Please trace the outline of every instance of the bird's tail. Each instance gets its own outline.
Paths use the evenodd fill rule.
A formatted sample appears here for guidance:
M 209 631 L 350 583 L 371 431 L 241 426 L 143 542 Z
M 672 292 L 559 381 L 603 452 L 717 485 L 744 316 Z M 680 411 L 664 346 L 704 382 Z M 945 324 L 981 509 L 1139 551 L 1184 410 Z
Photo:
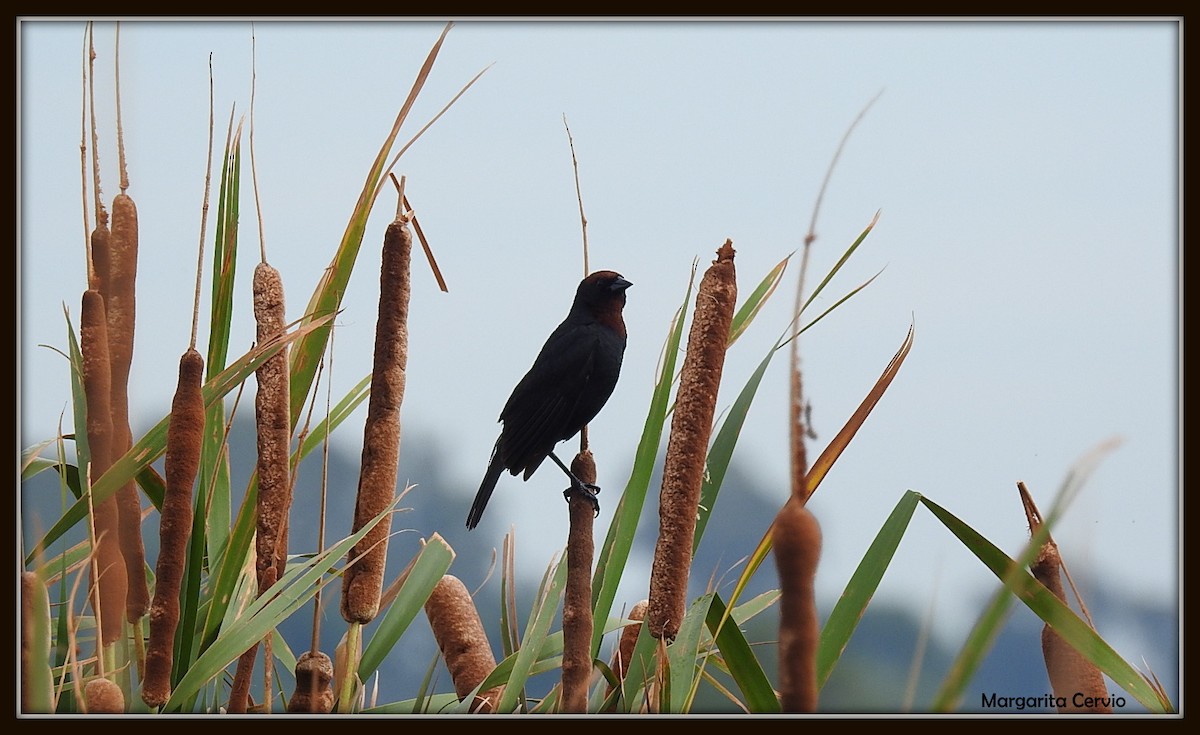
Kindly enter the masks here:
M 504 464 L 494 449 L 490 463 L 475 498 L 466 521 L 466 525 L 469 530 L 475 528 L 482 516 L 488 502 L 504 469 Z

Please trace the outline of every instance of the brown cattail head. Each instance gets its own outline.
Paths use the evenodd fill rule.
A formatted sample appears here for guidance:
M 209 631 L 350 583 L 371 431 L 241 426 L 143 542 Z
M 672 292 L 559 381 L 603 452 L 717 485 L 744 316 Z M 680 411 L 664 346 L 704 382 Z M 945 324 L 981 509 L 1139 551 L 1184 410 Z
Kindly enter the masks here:
M 80 346 L 83 365 L 83 378 L 87 409 L 87 433 L 91 460 L 90 477 L 93 484 L 110 468 L 112 458 L 111 378 L 104 301 L 99 291 L 89 290 L 84 293 L 81 312 Z M 127 574 L 119 543 L 117 497 L 111 496 L 102 502 L 93 504 L 93 530 L 96 541 L 94 569 L 99 576 L 93 582 L 93 607 L 98 613 L 101 623 L 101 641 L 106 645 L 116 642 L 122 636 L 127 588 Z
M 125 710 L 124 696 L 119 686 L 112 681 L 98 676 L 85 684 L 84 695 L 88 714 L 122 714 Z
M 1045 624 L 1041 634 L 1041 643 L 1049 680 L 1056 700 L 1063 703 L 1057 708 L 1060 713 L 1111 713 L 1112 709 L 1103 674 L 1098 667 L 1063 639 L 1050 625 Z M 1031 573 L 1049 590 L 1066 604 L 1066 596 L 1060 575 L 1062 564 L 1057 545 L 1049 539 L 1042 547 L 1036 560 L 1031 566 Z
M 272 585 L 278 576 L 277 557 L 286 557 L 286 548 L 280 548 L 290 508 L 292 491 L 289 475 L 290 447 L 290 389 L 288 351 L 284 348 L 267 360 L 256 372 L 258 387 L 255 403 L 256 412 L 258 497 L 257 510 L 256 563 L 260 594 Z M 256 267 L 253 280 L 253 298 L 258 342 L 262 344 L 282 333 L 285 327 L 285 303 L 282 281 L 277 270 L 264 262 Z
M 460 698 L 465 697 L 485 680 L 497 665 L 481 621 L 469 592 L 460 580 L 450 575 L 444 575 L 427 600 L 424 607 L 434 635 Z M 472 712 L 487 713 L 492 712 L 504 688 L 497 687 L 477 694 L 471 708 Z
M 380 282 L 381 286 L 375 340 L 374 362 L 353 528 L 357 532 L 386 510 L 394 500 L 397 476 L 400 435 L 400 409 L 405 388 L 408 345 L 407 321 L 410 296 L 409 284 L 412 237 L 406 218 L 399 217 L 387 227 L 384 239 Z M 368 623 L 378 614 L 391 523 L 388 517 L 380 520 L 350 551 L 350 563 L 343 574 L 341 613 L 347 622 Z
M 193 348 L 184 353 L 180 361 L 177 388 L 174 396 L 167 436 L 165 464 L 165 486 L 160 523 L 160 546 L 156 569 L 156 588 L 150 609 L 149 634 L 141 694 L 143 701 L 151 707 L 161 706 L 170 698 L 174 640 L 180 617 L 180 594 L 192 524 L 192 492 L 199 465 L 204 425 L 204 404 L 202 390 L 204 363 L 202 356 Z
M 619 680 L 623 680 L 628 669 L 642 626 L 638 624 L 631 624 L 624 626 L 617 648 L 614 652 L 611 664 L 611 668 Z M 639 621 L 643 620 L 648 604 L 648 600 L 642 600 L 635 604 L 626 617 L 630 619 Z M 611 688 L 607 691 L 612 692 Z
M 299 713 L 326 714 L 332 711 L 334 696 L 331 684 L 333 677 L 333 664 L 327 655 L 318 651 L 307 651 L 298 658 L 295 670 L 296 687 L 293 696 L 288 702 L 287 711 L 291 713 Z
M 107 212 L 101 212 L 103 219 L 91 233 L 89 238 L 90 264 L 90 270 L 88 276 L 89 289 L 100 291 L 104 296 L 108 289 L 108 279 L 112 255 L 111 232 L 107 224 L 108 217 Z
M 132 432 L 130 427 L 128 385 L 134 347 L 135 299 L 138 246 L 138 229 L 137 212 L 132 198 L 122 192 L 113 200 L 110 259 L 107 267 L 101 271 L 108 326 L 112 384 L 113 436 L 113 460 L 123 456 L 132 446 Z M 149 604 L 149 593 L 144 572 L 145 559 L 141 528 L 141 507 L 135 482 L 131 479 L 118 492 L 119 539 L 127 571 L 128 585 L 126 608 L 127 619 L 132 623 L 144 616 Z
M 1061 713 L 1111 713 L 1110 698 L 1106 690 L 1103 674 L 1097 667 L 1064 640 L 1048 624 L 1043 627 L 1041 638 L 1044 659 L 1054 696 L 1064 704 L 1056 708 Z M 1064 604 L 1067 600 L 1061 577 L 1063 563 L 1056 543 L 1048 534 L 1037 557 L 1030 566 L 1031 574 Z M 1018 488 L 1032 536 L 1039 531 L 1044 521 L 1030 492 L 1024 482 L 1017 482 Z
M 686 607 L 688 579 L 696 521 L 715 407 L 737 294 L 732 242 L 727 240 L 704 275 L 699 288 L 673 415 L 660 496 L 660 526 L 652 568 L 647 617 L 652 635 L 670 640 L 676 635 Z
M 810 511 L 799 500 L 791 500 L 785 504 L 776 518 L 772 533 L 775 557 L 780 580 L 780 618 L 779 651 L 781 703 L 784 713 L 810 713 L 816 711 L 818 697 L 816 658 L 819 630 L 815 600 L 815 578 L 821 547 L 821 534 L 819 525 Z

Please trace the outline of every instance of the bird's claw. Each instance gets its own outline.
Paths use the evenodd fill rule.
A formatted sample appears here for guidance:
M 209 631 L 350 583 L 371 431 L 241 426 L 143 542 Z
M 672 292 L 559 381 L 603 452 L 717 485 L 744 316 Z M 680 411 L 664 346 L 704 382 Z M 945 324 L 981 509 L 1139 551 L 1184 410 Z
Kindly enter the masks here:
M 563 491 L 564 498 L 569 503 L 573 493 L 577 493 L 592 505 L 594 512 L 594 517 L 598 517 L 600 511 L 600 507 L 597 495 L 600 491 L 600 487 L 596 484 L 579 482 L 578 484 L 573 483 L 571 487 Z

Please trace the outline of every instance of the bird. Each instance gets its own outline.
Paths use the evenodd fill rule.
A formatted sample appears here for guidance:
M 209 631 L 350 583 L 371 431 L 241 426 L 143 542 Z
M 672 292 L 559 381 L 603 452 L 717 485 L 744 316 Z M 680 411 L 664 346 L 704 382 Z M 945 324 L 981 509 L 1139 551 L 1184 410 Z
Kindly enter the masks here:
M 599 413 L 613 392 L 619 376 L 627 340 L 623 311 L 626 301 L 626 290 L 633 284 L 616 271 L 600 270 L 589 274 L 579 283 L 568 315 L 549 336 L 528 372 L 517 384 L 500 413 L 501 432 L 494 446 L 486 472 L 467 517 L 466 526 L 471 530 L 478 524 L 501 475 L 506 469 L 513 475 L 524 474 L 523 480 L 528 480 L 548 456 L 570 477 L 571 488 L 563 494 L 568 497 L 572 491 L 582 493 L 599 513 L 598 487 L 579 480 L 553 452 L 558 443 L 572 438 Z

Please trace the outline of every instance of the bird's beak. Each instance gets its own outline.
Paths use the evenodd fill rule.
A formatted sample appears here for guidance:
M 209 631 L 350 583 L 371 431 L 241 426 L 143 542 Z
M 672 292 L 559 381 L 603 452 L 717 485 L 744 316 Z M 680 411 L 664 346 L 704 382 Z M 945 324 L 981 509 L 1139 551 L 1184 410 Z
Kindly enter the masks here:
M 634 284 L 622 277 L 618 276 L 613 282 L 610 287 L 611 290 L 615 292 L 622 292 Z

